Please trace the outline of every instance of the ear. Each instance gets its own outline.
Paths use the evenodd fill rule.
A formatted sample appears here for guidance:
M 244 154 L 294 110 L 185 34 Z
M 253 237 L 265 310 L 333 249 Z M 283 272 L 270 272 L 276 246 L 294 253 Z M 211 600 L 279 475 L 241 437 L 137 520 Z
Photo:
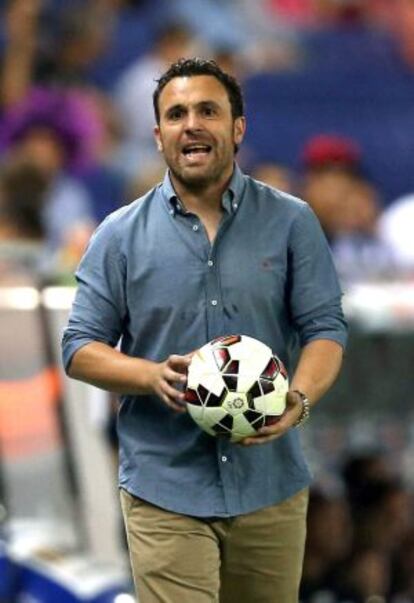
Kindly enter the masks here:
M 235 119 L 234 124 L 234 142 L 236 145 L 240 145 L 244 137 L 246 129 L 246 122 L 245 117 L 239 117 Z
M 158 125 L 156 125 L 153 130 L 156 143 L 158 151 L 161 152 L 163 152 L 163 146 L 161 138 L 160 129 Z

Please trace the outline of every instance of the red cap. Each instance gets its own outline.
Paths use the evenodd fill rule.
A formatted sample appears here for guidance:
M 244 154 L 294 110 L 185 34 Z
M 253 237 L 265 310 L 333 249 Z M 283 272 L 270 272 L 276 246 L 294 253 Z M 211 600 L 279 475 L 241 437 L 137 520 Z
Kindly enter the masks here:
M 305 145 L 302 152 L 302 160 L 305 166 L 309 168 L 315 168 L 333 164 L 349 166 L 357 166 L 361 159 L 361 151 L 358 145 L 353 141 L 344 137 L 333 135 L 322 134 L 309 139 Z

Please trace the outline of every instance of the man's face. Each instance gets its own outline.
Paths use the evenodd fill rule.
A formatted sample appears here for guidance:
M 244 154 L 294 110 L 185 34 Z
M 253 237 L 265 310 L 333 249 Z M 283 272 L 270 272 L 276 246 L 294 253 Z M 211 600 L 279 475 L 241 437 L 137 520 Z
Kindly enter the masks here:
M 62 169 L 65 163 L 65 153 L 64 146 L 56 133 L 52 129 L 41 126 L 37 126 L 30 129 L 25 135 L 16 147 L 17 154 L 34 165 L 42 172 L 49 176 L 53 176 L 57 172 Z
M 233 169 L 234 145 L 241 143 L 245 129 L 245 121 L 243 117 L 233 119 L 230 102 L 225 88 L 214 76 L 199 76 L 173 78 L 161 92 L 159 99 L 160 122 L 154 131 L 159 150 L 163 153 L 165 160 L 173 175 L 182 185 L 191 189 L 205 187 L 215 182 L 220 183 L 229 178 Z

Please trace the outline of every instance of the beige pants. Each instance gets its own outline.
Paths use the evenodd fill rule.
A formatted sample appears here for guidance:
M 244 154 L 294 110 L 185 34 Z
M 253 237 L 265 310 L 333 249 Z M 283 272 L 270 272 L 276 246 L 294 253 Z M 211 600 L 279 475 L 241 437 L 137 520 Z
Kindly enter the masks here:
M 297 603 L 305 543 L 308 490 L 306 489 L 277 505 L 234 518 L 209 521 L 181 515 L 166 511 L 134 497 L 121 489 L 121 501 L 127 534 L 131 562 L 139 603 Z

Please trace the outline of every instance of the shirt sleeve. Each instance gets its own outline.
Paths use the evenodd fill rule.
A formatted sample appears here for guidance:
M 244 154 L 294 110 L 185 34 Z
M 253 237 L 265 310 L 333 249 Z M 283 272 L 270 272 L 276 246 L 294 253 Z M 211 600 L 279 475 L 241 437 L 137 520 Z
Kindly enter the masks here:
M 122 257 L 118 237 L 113 225 L 110 220 L 105 220 L 92 237 L 87 250 L 76 272 L 76 278 L 78 286 L 68 323 L 63 335 L 62 345 L 63 363 L 67 372 L 74 353 L 83 346 L 94 341 L 102 342 L 115 347 L 119 340 L 126 315 L 125 288 L 125 262 Z
M 327 339 L 334 340 L 345 348 L 347 336 L 347 326 L 343 313 L 341 301 L 342 294 L 329 246 L 318 220 L 308 204 L 303 204 L 300 211 L 293 224 L 289 239 L 288 255 L 290 282 L 289 292 L 291 317 L 298 333 L 301 346 L 317 339 Z

